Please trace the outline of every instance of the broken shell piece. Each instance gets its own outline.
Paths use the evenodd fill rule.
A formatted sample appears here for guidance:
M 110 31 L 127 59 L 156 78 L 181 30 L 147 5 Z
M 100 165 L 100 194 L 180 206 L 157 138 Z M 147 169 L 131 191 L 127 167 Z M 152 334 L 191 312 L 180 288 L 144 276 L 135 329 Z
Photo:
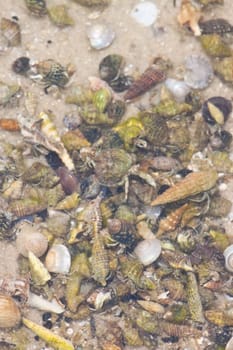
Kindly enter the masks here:
M 198 23 L 201 17 L 202 16 L 200 11 L 190 3 L 190 0 L 182 0 L 180 11 L 177 17 L 178 23 L 183 26 L 183 25 L 187 24 L 193 32 L 195 36 L 200 36 L 201 34 L 201 30 Z
M 56 273 L 66 274 L 69 272 L 71 263 L 71 258 L 70 253 L 67 247 L 61 244 L 54 244 L 50 249 L 46 255 L 45 264 L 48 270 L 48 271 Z
M 57 298 L 52 299 L 52 301 L 49 301 L 31 292 L 29 293 L 28 302 L 27 300 L 28 305 L 34 308 L 36 308 L 40 310 L 51 312 L 58 314 L 62 313 L 66 310 L 61 305 L 56 299 Z
M 146 2 L 142 2 L 135 5 L 130 14 L 133 19 L 140 24 L 146 27 L 152 25 L 156 20 L 158 16 L 159 12 L 159 11 L 156 5 L 153 3 L 149 1 L 144 1 Z
M 110 46 L 115 38 L 115 33 L 112 28 L 108 25 L 103 23 L 96 23 L 98 24 L 91 25 L 87 30 L 87 35 L 91 45 L 91 47 L 97 50 L 100 50 Z
M 147 239 L 140 242 L 138 244 L 134 250 L 134 252 L 138 258 L 144 266 L 150 265 L 152 263 L 157 260 L 161 252 L 161 244 L 159 240 L 155 238 L 153 239 Z
M 190 87 L 184 81 L 180 80 L 172 79 L 173 78 L 168 78 L 167 80 L 166 78 L 165 84 L 166 88 L 170 91 L 176 100 L 176 101 L 180 102 L 184 102 L 186 97 L 190 91 Z

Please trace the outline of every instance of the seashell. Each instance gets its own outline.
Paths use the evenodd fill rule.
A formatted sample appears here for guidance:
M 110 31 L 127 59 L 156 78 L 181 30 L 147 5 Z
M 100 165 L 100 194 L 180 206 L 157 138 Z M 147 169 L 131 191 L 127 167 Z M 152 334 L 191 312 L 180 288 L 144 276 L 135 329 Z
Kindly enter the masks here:
M 75 192 L 68 196 L 57 204 L 55 208 L 57 210 L 70 210 L 76 208 L 79 202 L 80 198 L 78 193 Z
M 222 125 L 225 123 L 232 111 L 232 102 L 229 100 L 225 98 L 220 96 L 215 96 L 217 97 L 212 97 L 205 101 L 202 107 L 202 115 L 205 121 L 210 124 L 212 125 L 217 123 L 218 124 Z
M 81 122 L 81 117 L 79 115 L 72 112 L 68 113 L 64 116 L 63 121 L 64 126 L 69 130 L 73 130 L 77 129 L 80 125 L 82 121 Z
M 205 56 L 201 55 L 202 56 L 195 54 L 188 56 L 185 60 L 185 64 L 186 72 L 184 78 L 185 83 L 192 88 L 197 89 L 203 89 L 207 87 L 210 83 L 213 78 L 213 70 L 210 62 Z
M 181 169 L 181 165 L 179 161 L 176 159 L 171 157 L 161 156 L 156 156 L 158 157 L 150 158 L 143 160 L 140 164 L 140 168 L 144 169 L 142 170 L 144 171 L 148 171 L 149 167 L 150 168 L 163 171 L 175 171 Z
M 47 300 L 31 292 L 30 291 L 28 298 L 27 303 L 30 307 L 37 308 L 37 309 L 49 312 L 54 312 L 52 313 L 60 314 L 64 312 L 66 310 L 61 305 L 55 298 L 50 301 Z
M 0 105 L 4 105 L 10 102 L 13 97 L 20 91 L 20 86 L 18 85 L 8 85 L 0 81 Z
M 46 209 L 48 204 L 47 205 L 46 200 L 38 197 L 39 198 L 26 198 L 15 200 L 12 201 L 9 206 L 9 211 L 13 214 L 17 216 L 18 218 L 30 215 L 42 211 Z
M 0 25 L 0 29 L 4 37 L 7 39 L 9 47 L 10 46 L 16 46 L 20 45 L 21 41 L 21 35 L 20 28 L 19 24 L 15 21 L 2 17 L 1 20 Z
M 196 322 L 203 323 L 205 322 L 202 305 L 201 298 L 199 293 L 197 280 L 195 274 L 192 272 L 187 272 L 187 298 L 191 319 Z
M 134 79 L 132 76 L 128 75 L 120 74 L 117 78 L 109 82 L 109 84 L 113 91 L 117 92 L 118 93 L 122 92 L 130 88 L 132 85 L 134 81 Z
M 172 94 L 176 100 L 176 101 L 180 102 L 184 102 L 186 97 L 190 91 L 190 87 L 184 81 L 180 80 L 173 79 L 171 78 L 167 78 L 165 81 L 165 85 L 166 87 Z
M 59 182 L 59 178 L 51 168 L 44 164 L 40 162 L 35 162 L 27 169 L 26 169 L 22 176 L 23 181 L 27 183 L 36 184 L 46 188 L 51 188 Z
M 222 36 L 223 36 L 228 33 L 232 33 L 233 31 L 233 26 L 226 20 L 222 18 L 216 18 L 218 19 L 213 19 L 199 22 L 199 26 L 201 30 L 201 33 L 205 35 L 206 34 L 218 34 Z
M 169 188 L 163 193 L 157 197 L 154 201 L 152 201 L 151 205 L 159 205 L 174 202 L 200 193 L 208 190 L 215 186 L 218 176 L 217 172 L 212 169 L 208 171 L 202 171 L 188 174 L 187 176 L 173 186 Z
M 229 341 L 228 341 L 226 345 L 225 350 L 232 350 L 233 348 L 233 337 L 231 337 Z
M 88 140 L 87 140 L 79 129 L 74 129 L 76 130 L 70 130 L 65 133 L 61 136 L 61 140 L 63 143 L 66 149 L 69 151 L 79 150 L 84 147 L 88 147 L 91 145 Z
M 221 60 L 215 62 L 213 66 L 214 68 L 215 73 L 225 82 L 233 83 L 233 58 L 232 56 L 230 57 L 226 57 Z
M 166 232 L 173 231 L 176 229 L 180 222 L 184 213 L 187 209 L 188 208 L 188 204 L 186 203 L 180 207 L 176 209 L 170 213 L 164 218 L 163 218 L 160 220 L 158 225 L 159 225 L 156 235 L 157 238 L 161 236 L 162 234 Z
M 68 94 L 66 97 L 65 102 L 69 104 L 75 104 L 79 106 L 84 104 L 87 103 L 87 104 L 92 103 L 93 96 L 93 92 L 92 89 L 83 88 L 83 86 L 79 85 L 72 85 L 69 90 Z
M 60 178 L 60 182 L 62 186 L 63 189 L 67 195 L 71 194 L 77 191 L 77 186 L 78 184 L 76 176 L 65 167 L 63 166 L 59 166 L 57 170 L 57 174 Z
M 13 299 L 9 296 L 8 295 L 0 294 L 0 308 L 2 308 L 0 314 L 0 328 L 10 328 L 15 327 L 20 323 L 21 319 L 21 314 L 19 309 L 17 305 Z
M 26 221 L 23 221 L 17 228 L 16 249 L 17 247 L 18 252 L 24 256 L 24 257 L 28 257 L 28 252 L 31 251 L 38 257 L 42 256 L 46 251 L 48 247 L 48 241 L 46 237 L 41 233 L 40 234 L 39 228 L 38 226 L 33 224 Z
M 232 135 L 229 131 L 223 130 L 217 130 L 210 138 L 210 144 L 213 150 L 224 150 L 225 148 L 229 148 L 232 141 Z
M 188 337 L 192 336 L 193 337 L 198 338 L 202 336 L 202 331 L 198 329 L 191 326 L 182 325 L 178 325 L 174 323 L 171 322 L 161 321 L 160 324 L 161 329 L 167 334 L 170 336 L 174 336 L 180 338 L 184 337 Z
M 135 99 L 149 90 L 157 84 L 165 80 L 166 78 L 166 72 L 168 68 L 167 63 L 166 61 L 160 58 L 156 58 L 151 66 L 144 71 L 144 72 L 139 78 L 134 81 L 126 93 L 124 97 L 125 101 L 129 101 Z
M 75 350 L 75 349 L 71 342 L 60 336 L 54 333 L 46 328 L 42 326 L 37 324 L 30 320 L 22 317 L 22 321 L 24 325 L 32 331 L 43 340 L 55 349 L 70 350 Z
M 54 244 L 49 250 L 46 256 L 45 261 L 45 265 L 49 272 L 65 274 L 68 274 L 70 269 L 71 263 L 71 258 L 70 253 L 67 247 L 61 244 Z
M 175 99 L 166 98 L 166 99 L 161 100 L 157 105 L 152 108 L 152 111 L 163 117 L 165 117 L 170 118 L 175 116 L 182 115 L 190 114 L 192 111 L 192 106 L 184 102 L 184 103 L 177 102 Z
M 10 230 L 14 223 L 15 218 L 16 219 L 13 214 L 7 211 L 0 210 L 0 224 L 1 228 L 0 235 L 1 240 L 2 238 L 6 239 L 10 239 L 14 236 L 14 232 L 13 232 Z
M 135 21 L 143 26 L 147 27 L 152 25 L 156 20 L 158 16 L 159 12 L 159 11 L 156 5 L 153 3 L 149 1 L 144 1 L 146 2 L 136 4 L 132 10 L 130 14 L 130 15 Z
M 41 286 L 45 285 L 51 278 L 51 276 L 48 271 L 40 260 L 30 251 L 28 253 L 29 264 L 31 275 L 31 277 L 33 281 L 36 285 Z
M 229 157 L 229 153 L 225 151 L 215 151 L 210 154 L 209 158 L 214 167 L 215 167 L 216 171 L 218 171 L 231 174 L 233 171 L 233 162 Z
M 199 25 L 199 21 L 201 17 L 202 16 L 200 11 L 189 1 L 191 0 L 182 0 L 181 4 L 180 11 L 177 17 L 178 23 L 183 26 L 187 24 L 190 28 L 196 37 L 201 35 L 201 31 Z
M 61 210 L 48 209 L 48 216 L 46 220 L 47 227 L 48 229 L 53 235 L 57 237 L 64 236 L 68 233 L 69 229 L 70 221 L 70 215 L 64 212 L 59 211 Z
M 38 16 L 42 16 L 48 13 L 47 12 L 46 4 L 45 0 L 25 0 L 26 4 L 27 7 L 30 12 L 34 15 Z
M 74 0 L 74 1 L 83 6 L 89 7 L 96 6 L 105 6 L 109 5 L 110 1 L 111 0 Z
M 106 110 L 107 113 L 109 118 L 117 121 L 125 114 L 126 109 L 126 105 L 124 101 L 120 100 L 114 100 L 109 103 Z
M 223 5 L 224 1 L 225 0 L 199 0 L 200 4 L 203 6 L 213 5 L 218 4 Z
M 118 54 L 111 54 L 106 56 L 101 60 L 101 61 L 99 65 L 99 72 L 100 78 L 108 82 L 109 82 L 118 77 L 121 71 L 124 64 L 124 57 Z
M 225 232 L 219 230 L 215 230 L 211 229 L 209 232 L 209 235 L 212 239 L 214 243 L 214 246 L 217 247 L 218 250 L 222 252 L 230 245 L 229 237 L 225 234 Z
M 188 256 L 184 254 L 177 251 L 176 252 L 168 250 L 164 250 L 163 252 L 162 250 L 162 256 L 165 260 L 172 268 L 179 269 L 183 270 L 187 272 L 192 272 L 194 271 L 189 258 Z
M 189 253 L 195 249 L 196 245 L 196 240 L 193 234 L 193 231 L 191 230 L 187 230 L 183 232 L 180 232 L 177 237 L 177 242 L 179 246 L 181 251 L 185 253 Z
M 165 313 L 165 308 L 160 304 L 152 301 L 142 300 L 137 300 L 137 303 L 144 309 L 152 313 L 161 313 L 161 314 Z
M 225 266 L 228 271 L 233 272 L 233 256 L 232 252 L 233 248 L 233 245 L 231 245 L 229 246 L 225 249 L 223 253 L 225 260 Z
M 208 34 L 204 35 L 203 34 L 200 38 L 200 42 L 201 42 L 203 48 L 207 54 L 208 55 L 212 57 L 228 57 L 232 55 L 232 51 L 230 47 L 224 42 L 220 35 L 216 34 Z
M 96 23 L 87 28 L 87 36 L 90 42 L 91 47 L 97 50 L 100 50 L 106 48 L 111 45 L 115 38 L 115 33 L 111 27 L 107 24 L 101 23 Z
M 55 5 L 57 6 L 53 6 L 48 9 L 48 14 L 52 22 L 56 25 L 60 27 L 71 26 L 75 24 L 74 20 L 70 17 L 68 13 L 68 9 L 66 5 Z
M 114 295 L 113 296 L 113 291 L 110 289 L 103 288 L 99 288 L 95 290 L 91 293 L 86 300 L 89 306 L 90 307 L 95 310 L 101 310 L 105 303 L 106 303 L 113 299 Z
M 21 179 L 18 180 L 16 180 L 9 183 L 11 184 L 6 183 L 6 189 L 4 185 L 3 189 L 3 197 L 9 200 L 16 199 L 17 199 L 21 198 L 23 187 L 23 183 Z M 4 184 L 5 186 L 5 183 Z
M 120 243 L 125 245 L 129 248 L 131 248 L 135 245 L 136 241 L 136 239 L 134 231 L 134 226 L 130 223 L 126 221 L 115 218 L 107 220 L 107 224 L 108 230 L 114 240 Z
M 20 126 L 17 120 L 9 118 L 3 118 L 5 119 L 0 119 L 0 129 L 3 129 L 4 130 L 13 132 L 20 131 Z
M 105 112 L 106 109 L 108 105 L 111 100 L 112 97 L 110 92 L 109 89 L 102 88 L 94 92 L 93 96 L 93 100 L 92 102 L 93 104 L 97 109 L 100 113 Z
M 114 120 L 109 118 L 108 114 L 98 111 L 98 109 L 93 105 L 83 105 L 81 109 L 80 110 L 80 115 L 83 120 L 89 125 L 112 125 L 114 122 Z
M 149 265 L 155 261 L 157 260 L 160 255 L 161 251 L 161 244 L 159 240 L 155 238 L 153 239 L 147 239 L 142 241 L 138 243 L 134 250 L 135 255 L 137 256 L 141 263 L 145 266 Z
M 28 57 L 22 56 L 18 58 L 12 63 L 12 69 L 15 73 L 20 74 L 25 74 L 28 70 L 29 72 L 30 66 L 30 59 Z
M 128 150 L 133 145 L 133 141 L 138 137 L 144 134 L 144 128 L 143 123 L 139 118 L 135 117 L 131 117 L 127 119 L 127 120 L 120 123 L 115 127 L 113 129 L 120 137 L 123 141 L 126 149 Z

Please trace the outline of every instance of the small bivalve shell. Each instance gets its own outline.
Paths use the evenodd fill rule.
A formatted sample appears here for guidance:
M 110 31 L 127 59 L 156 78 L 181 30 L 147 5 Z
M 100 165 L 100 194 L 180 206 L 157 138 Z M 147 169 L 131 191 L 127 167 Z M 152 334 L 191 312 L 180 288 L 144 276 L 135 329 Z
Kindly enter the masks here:
M 225 259 L 225 266 L 228 271 L 233 272 L 233 244 L 229 246 L 224 250 L 223 254 Z
M 200 55 L 194 54 L 189 56 L 185 59 L 185 63 L 186 71 L 184 79 L 185 83 L 192 88 L 197 89 L 203 89 L 207 87 L 210 83 L 213 77 L 213 70 L 210 62 L 207 57 L 203 56 L 205 55 Z
M 184 102 L 186 97 L 190 91 L 190 87 L 183 81 L 170 78 L 169 78 L 165 80 L 165 85 L 167 88 L 172 94 L 176 100 L 176 101 L 180 102 Z
M 0 294 L 0 311 L 1 309 L 0 316 L 0 328 L 9 328 L 14 327 L 18 325 L 21 319 L 21 316 L 20 311 L 17 305 L 13 299 L 9 296 L 8 295 Z
M 18 229 L 18 231 L 16 241 L 16 246 L 19 253 L 26 257 L 28 256 L 28 252 L 31 251 L 38 257 L 42 256 L 46 251 L 48 247 L 48 241 L 46 237 L 40 232 L 39 231 L 37 226 L 25 221 L 23 222 L 22 222 Z
M 134 252 L 135 254 L 144 266 L 150 265 L 152 263 L 157 260 L 160 255 L 161 251 L 161 245 L 160 240 L 159 240 L 155 238 L 153 239 L 147 239 L 140 242 L 138 244 L 134 250 Z
M 97 50 L 100 50 L 106 48 L 111 45 L 113 41 L 115 38 L 115 33 L 111 27 L 107 24 L 101 23 L 97 23 L 92 25 L 87 29 L 87 35 L 90 42 L 91 47 Z
M 67 247 L 61 244 L 54 244 L 47 253 L 45 261 L 45 265 L 49 272 L 57 273 L 66 274 L 69 272 L 71 264 L 71 258 L 70 253 Z
M 145 27 L 150 26 L 155 22 L 158 16 L 159 12 L 159 11 L 156 5 L 153 3 L 149 1 L 144 1 L 146 2 L 141 2 L 135 5 L 130 14 L 133 19 L 138 23 Z
M 202 107 L 202 115 L 204 119 L 207 123 L 212 125 L 214 124 L 218 124 L 222 125 L 225 123 L 229 116 L 232 111 L 232 105 L 231 101 L 223 97 L 219 96 L 214 96 L 216 97 L 212 97 L 205 101 Z

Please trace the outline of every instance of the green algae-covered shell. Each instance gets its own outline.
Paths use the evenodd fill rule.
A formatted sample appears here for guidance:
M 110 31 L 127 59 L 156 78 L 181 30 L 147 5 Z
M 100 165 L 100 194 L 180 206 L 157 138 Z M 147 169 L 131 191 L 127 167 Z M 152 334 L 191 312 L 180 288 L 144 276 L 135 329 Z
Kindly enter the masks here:
M 56 6 L 52 6 L 52 7 L 48 9 L 48 14 L 52 22 L 59 27 L 70 26 L 75 24 L 74 20 L 69 15 L 67 6 L 63 5 L 58 5 Z
M 46 4 L 45 0 L 25 0 L 26 5 L 28 9 L 33 15 L 40 16 L 44 16 L 47 12 Z
M 168 127 L 164 118 L 159 116 L 155 113 L 147 112 L 143 112 L 139 114 L 141 120 L 144 127 L 144 133 L 147 140 L 152 144 L 156 146 L 158 146 L 166 144 L 168 140 L 169 132 Z
M 224 42 L 220 35 L 216 34 L 210 34 L 206 35 L 202 35 L 200 38 L 200 39 L 202 46 L 208 55 L 212 57 L 228 57 L 232 55 L 232 51 L 230 47 Z
M 160 115 L 160 116 L 169 117 L 167 118 L 172 117 L 183 114 L 187 114 L 191 112 L 193 108 L 192 107 L 190 104 L 186 103 L 180 103 L 172 99 L 167 98 L 167 99 L 162 100 L 159 104 L 153 107 L 152 111 Z
M 214 70 L 216 74 L 220 76 L 221 79 L 226 82 L 233 83 L 233 56 L 224 58 L 220 61 L 214 62 Z
M 73 0 L 77 3 L 83 6 L 89 7 L 96 6 L 105 6 L 109 5 L 110 1 L 111 0 Z

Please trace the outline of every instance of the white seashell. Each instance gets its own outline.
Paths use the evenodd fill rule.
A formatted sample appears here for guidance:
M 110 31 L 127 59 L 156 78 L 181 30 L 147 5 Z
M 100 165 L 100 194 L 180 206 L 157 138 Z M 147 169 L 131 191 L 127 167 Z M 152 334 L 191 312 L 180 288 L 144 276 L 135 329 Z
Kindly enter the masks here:
M 140 242 L 138 244 L 134 250 L 135 255 L 136 255 L 141 262 L 142 264 L 146 266 L 151 264 L 152 263 L 157 260 L 160 255 L 161 251 L 161 244 L 159 240 L 155 238 L 153 239 L 147 239 Z
M 35 256 L 39 257 L 43 255 L 46 251 L 48 247 L 48 241 L 46 237 L 40 232 L 38 226 L 26 221 L 24 221 L 18 226 L 17 231 L 16 245 L 17 251 L 25 257 L 27 257 L 29 251 L 33 252 Z
M 45 261 L 45 265 L 49 272 L 59 273 L 63 274 L 67 274 L 69 272 L 71 263 L 71 256 L 69 251 L 67 247 L 61 244 L 54 244 L 49 250 L 46 256 Z
M 153 3 L 149 1 L 145 1 L 137 4 L 135 6 L 132 10 L 130 14 L 133 19 L 138 23 L 146 27 L 149 26 L 151 26 L 156 20 L 158 16 L 159 12 L 159 11 L 156 5 Z
M 184 102 L 185 100 L 186 95 L 190 92 L 190 87 L 183 81 L 170 78 L 168 78 L 167 80 L 166 78 L 165 85 L 166 87 L 172 94 L 178 102 Z
M 225 350 L 233 350 L 233 338 L 232 336 L 226 345 Z
M 90 42 L 91 46 L 97 50 L 100 50 L 110 46 L 115 38 L 115 33 L 112 28 L 108 25 L 103 23 L 98 23 L 88 27 L 87 31 L 87 35 Z
M 61 305 L 55 298 L 50 301 L 47 300 L 31 292 L 30 291 L 28 298 L 28 302 L 27 300 L 28 305 L 34 308 L 36 308 L 40 310 L 51 312 L 59 314 L 64 312 L 66 310 Z
M 225 266 L 228 271 L 233 272 L 233 244 L 229 246 L 224 250 L 223 254 L 225 259 Z
M 211 64 L 209 60 L 206 56 L 194 54 L 189 56 L 185 59 L 185 63 L 186 71 L 184 78 L 185 83 L 192 88 L 197 89 L 203 89 L 207 87 L 210 83 L 213 78 L 213 70 Z

